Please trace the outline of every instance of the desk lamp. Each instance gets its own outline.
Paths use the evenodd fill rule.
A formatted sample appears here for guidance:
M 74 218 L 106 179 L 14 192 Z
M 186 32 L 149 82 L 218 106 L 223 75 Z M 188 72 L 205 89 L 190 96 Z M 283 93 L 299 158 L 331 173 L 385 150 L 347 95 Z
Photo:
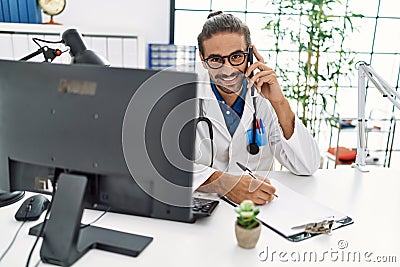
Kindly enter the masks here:
M 111 64 L 107 60 L 102 57 L 91 50 L 88 50 L 84 41 L 81 34 L 75 29 L 67 29 L 62 35 L 62 41 L 65 45 L 70 47 L 70 54 L 72 58 L 72 63 L 77 64 L 89 64 L 105 66 L 109 66 Z
M 373 83 L 380 93 L 390 101 L 400 110 L 400 103 L 398 99 L 400 99 L 400 94 L 389 85 L 371 66 L 364 62 L 360 62 L 358 65 L 358 112 L 357 135 L 357 153 L 355 163 L 352 164 L 352 167 L 356 168 L 362 172 L 366 172 L 370 171 L 366 167 L 366 157 L 367 153 L 366 148 L 366 139 L 367 141 L 366 132 L 366 121 L 365 114 L 366 88 L 365 83 L 366 77 Z
M 40 54 L 44 54 L 45 61 L 50 63 L 58 56 L 65 52 L 58 49 L 49 48 L 48 46 L 41 46 L 38 41 L 46 43 L 57 44 L 62 43 L 69 47 L 69 52 L 72 58 L 71 64 L 88 64 L 104 66 L 109 66 L 110 64 L 108 61 L 93 51 L 88 49 L 84 41 L 82 36 L 77 29 L 67 29 L 62 35 L 62 40 L 58 41 L 52 41 L 42 40 L 37 38 L 33 38 L 33 41 L 39 46 L 38 50 L 20 59 L 20 61 L 26 61 Z

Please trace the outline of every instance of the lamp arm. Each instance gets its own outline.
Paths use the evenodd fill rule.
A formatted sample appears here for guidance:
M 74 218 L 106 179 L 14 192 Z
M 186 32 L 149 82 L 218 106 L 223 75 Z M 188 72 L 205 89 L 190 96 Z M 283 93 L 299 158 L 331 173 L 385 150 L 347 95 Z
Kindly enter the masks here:
M 26 61 L 40 54 L 43 54 L 46 62 L 52 62 L 55 58 L 55 57 L 59 56 L 63 53 L 61 50 L 57 49 L 53 49 L 46 46 L 42 46 L 44 47 L 41 47 L 36 51 L 20 59 L 19 61 Z
M 30 54 L 20 59 L 19 61 L 26 61 L 42 53 L 43 53 L 44 49 L 43 47 L 42 47 L 37 50 L 38 51 L 33 52 Z
M 366 164 L 366 131 L 367 133 L 365 114 L 365 103 L 366 93 L 365 78 L 367 77 L 375 86 L 379 92 L 396 106 L 400 111 L 400 103 L 398 99 L 400 99 L 400 94 L 389 85 L 381 76 L 377 74 L 375 70 L 364 62 L 359 64 L 358 75 L 358 113 L 357 136 L 357 153 L 356 160 L 352 167 L 355 167 L 363 172 L 369 171 L 365 168 Z
M 362 62 L 358 69 L 358 110 L 357 133 L 357 151 L 355 163 L 352 166 L 363 172 L 369 171 L 365 168 L 366 164 L 366 129 L 365 108 L 365 104 L 366 92 L 365 87 L 366 73 L 364 70 Z
M 363 68 L 367 76 L 373 83 L 377 89 L 381 92 L 384 97 L 387 97 L 400 111 L 400 102 L 397 100 L 400 99 L 400 94 L 389 85 L 387 81 L 382 78 L 372 67 L 363 65 Z M 397 99 L 393 98 L 396 97 Z M 376 80 L 374 78 L 375 76 Z

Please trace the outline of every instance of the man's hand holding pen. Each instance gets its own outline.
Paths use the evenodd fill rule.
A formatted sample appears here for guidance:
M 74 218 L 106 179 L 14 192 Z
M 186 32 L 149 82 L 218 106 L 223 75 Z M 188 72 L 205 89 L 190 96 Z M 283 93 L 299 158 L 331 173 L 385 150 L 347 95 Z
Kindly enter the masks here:
M 229 198 L 236 203 L 240 203 L 246 199 L 252 200 L 256 205 L 263 205 L 267 203 L 272 201 L 275 197 L 279 197 L 275 194 L 276 190 L 275 187 L 272 186 L 269 179 L 259 176 L 255 174 L 245 166 L 237 161 L 237 165 L 248 175 L 242 175 L 239 180 L 234 186 L 226 195 Z
M 215 192 L 228 198 L 232 201 L 238 204 L 245 200 L 251 200 L 257 205 L 263 205 L 273 200 L 276 189 L 270 183 L 269 179 L 261 177 L 253 173 L 257 179 L 255 179 L 248 174 L 242 175 L 235 175 L 219 171 L 215 171 L 211 176 L 199 189 L 200 191 L 207 192 Z
M 256 175 L 258 179 L 254 179 L 251 175 L 242 175 L 239 180 L 235 185 L 229 192 L 224 195 L 236 203 L 240 203 L 246 199 L 252 200 L 256 205 L 263 205 L 270 202 L 274 199 L 274 195 L 276 190 L 274 186 L 271 185 L 269 179 L 261 177 Z
M 256 180 L 267 181 L 268 184 L 270 184 L 270 183 L 269 179 L 265 177 L 265 178 L 262 177 L 257 175 L 257 178 L 256 176 L 251 170 L 242 164 L 238 162 L 236 162 L 239 167 L 254 179 Z M 276 197 L 279 197 L 274 193 L 273 195 Z

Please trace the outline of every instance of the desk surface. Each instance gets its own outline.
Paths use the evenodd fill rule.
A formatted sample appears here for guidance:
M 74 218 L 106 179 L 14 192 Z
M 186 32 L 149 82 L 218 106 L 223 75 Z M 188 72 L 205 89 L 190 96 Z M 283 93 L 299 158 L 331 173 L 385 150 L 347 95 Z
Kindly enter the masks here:
M 256 249 L 246 250 L 237 246 L 234 233 L 235 214 L 232 207 L 222 201 L 212 216 L 198 221 L 194 224 L 189 224 L 127 215 L 108 213 L 93 225 L 154 237 L 153 242 L 136 258 L 120 255 L 98 250 L 91 250 L 78 261 L 73 266 L 221 266 L 290 266 L 309 266 L 311 262 L 318 262 L 324 266 L 359 266 L 367 264 L 369 266 L 382 266 L 381 262 L 386 261 L 386 266 L 398 266 L 400 262 L 399 226 L 400 216 L 400 173 L 393 169 L 374 168 L 368 173 L 361 173 L 354 169 L 343 168 L 334 170 L 318 170 L 312 177 L 295 176 L 286 172 L 274 172 L 269 175 L 291 188 L 330 207 L 346 213 L 354 219 L 355 223 L 335 231 L 330 235 L 321 235 L 296 243 L 290 242 L 264 226 Z M 0 264 L 0 266 L 24 266 L 28 255 L 35 239 L 28 235 L 29 228 L 38 222 L 29 222 L 24 225 L 12 248 Z M 20 225 L 14 218 L 14 214 L 22 201 L 0 209 L 0 254 L 4 251 Z M 83 222 L 88 223 L 98 217 L 102 212 L 87 210 L 84 214 Z M 31 261 L 31 267 L 39 260 L 40 240 Z M 38 266 L 51 266 L 42 263 Z

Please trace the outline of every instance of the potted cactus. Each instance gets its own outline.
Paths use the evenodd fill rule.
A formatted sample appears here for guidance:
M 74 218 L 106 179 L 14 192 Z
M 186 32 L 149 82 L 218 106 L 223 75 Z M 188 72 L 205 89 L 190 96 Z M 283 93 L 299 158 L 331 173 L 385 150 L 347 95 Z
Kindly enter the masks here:
M 254 248 L 258 241 L 260 235 L 261 229 L 261 223 L 255 218 L 259 213 L 259 209 L 255 207 L 254 203 L 250 200 L 244 200 L 239 206 L 235 207 L 235 210 L 238 215 L 235 224 L 235 232 L 237 241 L 239 246 L 247 249 Z

